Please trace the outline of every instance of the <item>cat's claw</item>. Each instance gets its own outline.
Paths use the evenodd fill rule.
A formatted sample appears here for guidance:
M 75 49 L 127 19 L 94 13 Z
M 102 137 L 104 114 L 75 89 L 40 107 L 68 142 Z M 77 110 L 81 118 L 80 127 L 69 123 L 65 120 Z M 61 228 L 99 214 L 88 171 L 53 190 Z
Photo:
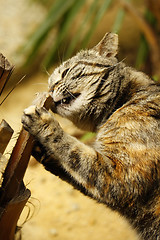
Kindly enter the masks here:
M 32 134 L 33 134 L 32 130 L 35 120 L 36 110 L 36 106 L 31 106 L 27 108 L 26 108 L 23 113 L 21 121 L 25 130 L 26 130 Z
M 36 105 L 35 107 L 34 105 L 29 107 L 25 109 L 24 110 L 24 114 L 28 116 L 34 114 L 36 109 Z
M 37 108 L 37 107 L 33 105 L 25 109 L 22 116 L 22 122 L 23 126 L 29 133 L 33 135 L 37 135 L 40 130 L 43 129 L 43 128 L 45 124 L 45 127 L 49 125 L 53 119 L 53 118 L 49 112 L 44 108 Z
M 22 117 L 22 123 L 24 128 L 31 134 L 37 138 L 42 138 L 46 136 L 52 132 L 54 135 L 54 132 L 61 129 L 60 125 L 59 124 L 49 112 L 44 108 L 39 108 L 36 106 L 32 105 L 24 110 Z

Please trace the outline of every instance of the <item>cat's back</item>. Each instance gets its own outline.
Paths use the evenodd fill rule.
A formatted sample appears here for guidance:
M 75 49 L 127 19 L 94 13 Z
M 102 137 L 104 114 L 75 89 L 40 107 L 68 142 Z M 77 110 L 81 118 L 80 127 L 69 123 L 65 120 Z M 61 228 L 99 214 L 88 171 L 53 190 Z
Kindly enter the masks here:
M 100 129 L 97 135 L 96 148 L 110 164 L 110 166 L 107 170 L 109 173 L 108 178 L 110 193 L 110 200 L 107 204 L 112 208 L 115 209 L 116 203 L 115 199 L 118 199 L 118 209 L 123 215 L 127 216 L 136 228 L 144 228 L 143 223 L 146 222 L 151 230 L 151 225 L 157 225 L 157 233 L 158 231 L 160 223 L 160 197 L 159 199 L 160 191 L 160 88 L 154 84 L 145 91 L 137 93 L 132 99 L 117 110 L 116 110 Z
M 132 98 L 122 106 L 113 113 L 110 117 L 101 127 L 97 135 L 97 149 L 106 154 L 111 154 L 111 159 L 116 159 L 124 161 L 127 165 L 133 164 L 138 161 L 145 163 L 145 159 L 150 160 L 150 163 L 155 160 L 160 161 L 160 86 L 153 83 L 142 90 L 136 92 Z

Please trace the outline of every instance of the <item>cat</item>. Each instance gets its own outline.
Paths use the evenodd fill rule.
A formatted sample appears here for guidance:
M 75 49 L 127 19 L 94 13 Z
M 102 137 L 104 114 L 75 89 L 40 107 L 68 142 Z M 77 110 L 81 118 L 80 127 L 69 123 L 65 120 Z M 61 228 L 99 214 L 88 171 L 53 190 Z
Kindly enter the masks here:
M 33 150 L 33 155 L 38 161 L 42 163 L 47 170 L 73 185 L 76 188 L 86 195 L 109 207 L 124 216 L 137 231 L 141 239 L 148 240 L 156 240 L 160 239 L 160 86 L 143 73 L 125 65 L 123 61 L 119 62 L 116 56 L 118 52 L 118 38 L 117 34 L 111 33 L 106 33 L 102 40 L 94 47 L 88 50 L 82 50 L 74 56 L 57 67 L 49 78 L 49 94 L 53 97 L 52 111 L 70 120 L 77 126 L 82 129 L 96 133 L 96 139 L 92 146 L 88 146 L 63 131 L 59 124 L 54 118 L 46 109 L 33 105 L 24 110 L 22 121 L 24 127 L 28 132 L 34 136 L 37 142 Z

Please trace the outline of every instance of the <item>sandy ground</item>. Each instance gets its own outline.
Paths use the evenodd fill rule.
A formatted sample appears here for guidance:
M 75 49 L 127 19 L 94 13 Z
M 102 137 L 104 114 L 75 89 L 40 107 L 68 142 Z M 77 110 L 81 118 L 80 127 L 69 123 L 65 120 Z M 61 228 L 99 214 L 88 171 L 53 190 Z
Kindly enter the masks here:
M 118 215 L 106 207 L 81 194 L 81 193 L 74 189 L 68 184 L 48 172 L 39 164 L 35 162 L 35 160 L 31 159 L 30 163 L 25 176 L 25 185 L 30 189 L 32 194 L 23 213 L 19 223 L 21 226 L 27 215 L 28 211 L 30 211 L 31 217 L 22 227 L 22 240 L 49 240 L 53 239 L 60 240 L 67 240 L 71 239 L 78 240 L 90 240 L 88 239 L 97 240 L 101 239 L 110 240 L 136 240 L 137 238 L 133 230 L 131 230 L 127 222 Z M 38 89 L 42 91 L 46 91 L 47 76 L 40 75 L 35 77 L 27 83 L 22 83 L 9 97 L 0 108 L 0 113 L 1 119 L 4 118 L 12 127 L 15 131 L 15 134 L 11 143 L 6 152 L 6 156 L 8 156 L 8 152 L 10 152 L 14 144 L 15 139 L 21 127 L 20 119 L 24 108 L 30 105 Z M 61 123 L 65 129 L 71 129 L 71 125 L 67 126 L 68 122 L 61 121 Z

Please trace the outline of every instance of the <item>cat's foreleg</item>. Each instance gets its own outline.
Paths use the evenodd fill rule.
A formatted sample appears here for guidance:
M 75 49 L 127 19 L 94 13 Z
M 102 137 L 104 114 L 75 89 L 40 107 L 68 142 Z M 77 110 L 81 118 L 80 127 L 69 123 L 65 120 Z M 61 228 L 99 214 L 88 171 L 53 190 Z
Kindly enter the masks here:
M 65 133 L 58 123 L 50 113 L 43 108 L 37 108 L 36 106 L 32 106 L 24 110 L 24 113 L 22 117 L 22 121 L 24 128 L 32 134 L 39 143 L 45 154 L 42 161 L 41 161 L 45 168 L 53 173 L 59 171 L 56 169 L 62 169 L 66 173 L 65 177 L 72 179 L 78 185 L 80 185 L 89 192 L 90 195 L 97 199 L 101 199 L 105 194 L 105 190 L 104 185 L 106 185 L 109 175 L 108 171 L 110 167 L 108 162 L 104 160 L 104 158 L 92 148 L 82 143 L 75 138 Z M 69 179 L 66 181 L 70 181 Z

